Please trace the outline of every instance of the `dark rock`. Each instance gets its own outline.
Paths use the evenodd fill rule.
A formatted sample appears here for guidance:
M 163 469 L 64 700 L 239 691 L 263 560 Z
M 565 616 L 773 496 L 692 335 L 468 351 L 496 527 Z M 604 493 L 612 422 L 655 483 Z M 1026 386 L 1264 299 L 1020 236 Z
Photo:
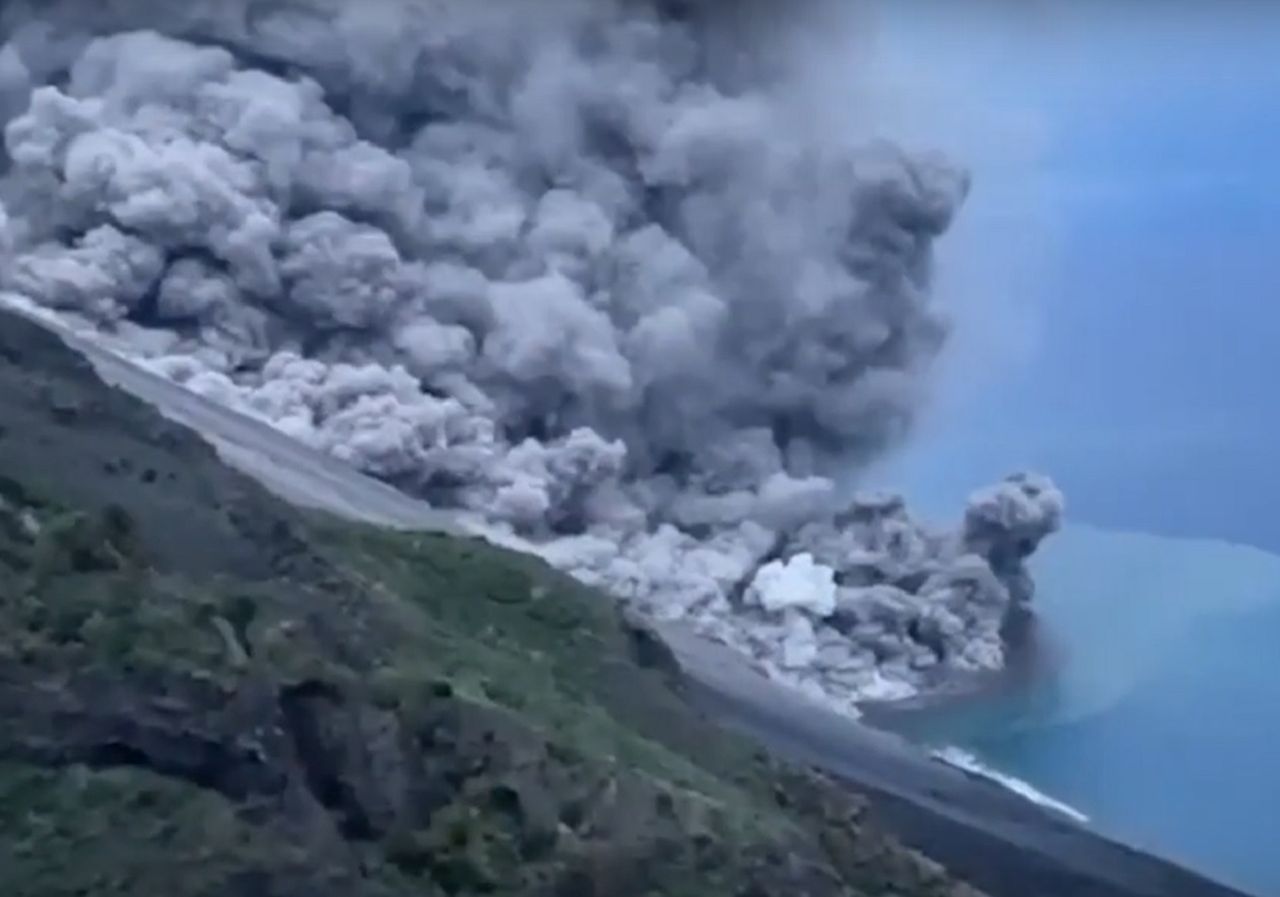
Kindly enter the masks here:
M 631 657 L 640 668 L 659 671 L 669 683 L 678 684 L 683 676 L 680 664 L 673 651 L 648 623 L 630 614 L 623 614 L 622 626 L 627 637 Z
M 0 661 L 0 714 L 7 722 L 0 732 L 0 755 L 39 765 L 63 767 L 81 763 L 91 768 L 135 767 L 176 778 L 236 800 L 281 794 L 289 781 L 288 769 L 267 747 L 237 734 L 224 698 L 216 698 L 198 683 L 171 679 L 161 682 L 88 674 L 72 676 L 38 677 L 21 665 Z M 265 726 L 274 721 L 273 708 L 261 705 L 239 709 Z M 150 699 L 156 685 L 170 698 L 162 708 Z

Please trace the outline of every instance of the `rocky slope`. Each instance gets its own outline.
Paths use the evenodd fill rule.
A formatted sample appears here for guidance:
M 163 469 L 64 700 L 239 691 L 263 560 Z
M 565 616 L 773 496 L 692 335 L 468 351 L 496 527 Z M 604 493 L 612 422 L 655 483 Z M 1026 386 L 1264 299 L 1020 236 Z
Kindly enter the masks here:
M 445 894 L 648 895 L 954 895 L 975 893 L 868 822 L 866 804 L 817 775 L 788 767 L 715 728 L 687 707 L 670 656 L 644 630 L 621 621 L 613 604 L 535 560 L 456 537 L 391 533 L 301 514 L 221 464 L 204 442 L 97 380 L 90 367 L 40 327 L 5 314 L 0 330 L 0 712 L 0 889 L 10 895 L 96 894 L 343 895 Z

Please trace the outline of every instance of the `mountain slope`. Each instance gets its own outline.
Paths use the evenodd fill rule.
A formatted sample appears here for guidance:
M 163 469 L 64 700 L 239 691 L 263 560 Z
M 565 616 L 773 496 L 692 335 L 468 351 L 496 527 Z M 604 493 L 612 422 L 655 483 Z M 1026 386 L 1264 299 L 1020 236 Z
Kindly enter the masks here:
M 5 314 L 0 330 L 0 714 L 0 890 L 9 894 L 431 894 L 958 894 L 971 892 L 867 823 L 864 804 L 819 777 L 787 768 L 701 719 L 682 701 L 677 668 L 656 639 L 619 618 L 613 604 L 533 559 L 453 536 L 392 533 L 302 514 L 226 467 L 200 439 L 100 381 L 57 337 L 22 319 Z

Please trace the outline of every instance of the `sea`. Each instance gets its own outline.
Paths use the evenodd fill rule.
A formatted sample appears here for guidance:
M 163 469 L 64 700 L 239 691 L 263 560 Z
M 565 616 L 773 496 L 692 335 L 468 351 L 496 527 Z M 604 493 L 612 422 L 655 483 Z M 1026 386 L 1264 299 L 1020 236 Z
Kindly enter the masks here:
M 1177 862 L 1259 897 L 1280 896 L 1280 559 L 1280 555 L 1219 541 L 1175 538 L 1073 526 L 1053 537 L 1035 560 L 1043 667 L 1020 686 L 915 716 L 897 725 L 940 759 L 986 775 L 1109 836 Z

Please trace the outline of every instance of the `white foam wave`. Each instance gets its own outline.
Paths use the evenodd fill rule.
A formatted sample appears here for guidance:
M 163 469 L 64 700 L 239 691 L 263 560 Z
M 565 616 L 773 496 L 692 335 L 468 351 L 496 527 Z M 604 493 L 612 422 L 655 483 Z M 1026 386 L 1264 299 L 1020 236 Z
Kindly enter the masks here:
M 973 754 L 957 747 L 950 746 L 932 751 L 932 756 L 939 761 L 973 775 L 992 781 L 1010 791 L 1040 806 L 1044 807 L 1082 824 L 1089 821 L 1088 816 L 1068 805 L 1045 794 L 1026 782 L 993 769 L 983 763 Z

